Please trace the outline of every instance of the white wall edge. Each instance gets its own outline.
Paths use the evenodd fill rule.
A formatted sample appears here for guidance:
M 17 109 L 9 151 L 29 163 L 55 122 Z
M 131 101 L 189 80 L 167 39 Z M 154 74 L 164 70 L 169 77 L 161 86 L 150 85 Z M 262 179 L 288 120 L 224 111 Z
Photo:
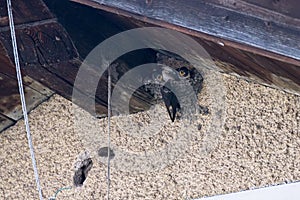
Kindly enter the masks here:
M 300 198 L 300 182 L 296 182 L 298 183 L 293 183 L 280 185 L 257 189 L 244 191 L 240 192 L 221 195 L 196 199 L 197 200 L 299 200 Z

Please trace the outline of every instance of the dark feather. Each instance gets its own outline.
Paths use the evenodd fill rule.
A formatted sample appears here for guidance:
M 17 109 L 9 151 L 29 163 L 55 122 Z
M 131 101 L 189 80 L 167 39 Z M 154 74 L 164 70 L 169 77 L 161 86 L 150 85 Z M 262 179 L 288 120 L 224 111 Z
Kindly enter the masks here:
M 164 102 L 171 120 L 173 122 L 174 122 L 178 112 L 180 112 L 181 108 L 180 104 L 177 97 L 176 96 L 169 88 L 171 88 L 170 85 L 172 81 L 173 85 L 177 82 L 180 84 L 179 80 L 177 81 L 175 77 L 174 80 L 167 81 L 165 85 L 161 87 L 161 90 L 162 98 Z M 202 76 L 195 68 L 189 69 L 185 67 L 182 67 L 175 70 L 179 71 L 178 72 L 182 71 L 185 73 L 181 74 L 184 76 L 182 78 L 188 81 L 188 83 L 192 85 L 195 93 L 198 94 L 201 90 L 203 81 L 203 77 Z M 185 87 L 181 88 L 177 88 L 180 90 L 185 89 Z
M 162 88 L 161 86 L 161 91 L 162 97 L 166 107 L 171 120 L 173 123 L 175 120 L 176 114 L 180 109 L 180 105 L 176 96 L 172 91 L 165 86 L 163 86 Z

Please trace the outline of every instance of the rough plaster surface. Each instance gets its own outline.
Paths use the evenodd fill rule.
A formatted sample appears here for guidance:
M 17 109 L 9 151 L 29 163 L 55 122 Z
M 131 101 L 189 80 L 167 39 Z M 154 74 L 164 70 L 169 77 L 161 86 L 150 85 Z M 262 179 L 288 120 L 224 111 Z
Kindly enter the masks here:
M 300 181 L 300 97 L 229 76 L 223 74 L 223 78 L 226 88 L 226 104 L 224 128 L 211 149 L 205 147 L 205 136 L 210 116 L 201 115 L 196 123 L 199 129 L 192 134 L 189 146 L 161 169 L 140 173 L 136 171 L 125 170 L 117 162 L 120 157 L 117 148 L 125 151 L 139 153 L 160 149 L 180 133 L 181 122 L 171 123 L 163 106 L 158 107 L 155 113 L 162 113 L 159 120 L 166 123 L 152 138 L 141 139 L 132 137 L 129 133 L 125 135 L 119 125 L 129 120 L 125 117 L 112 118 L 112 147 L 116 156 L 112 159 L 111 180 L 111 199 L 177 199 L 196 198 L 292 182 Z M 44 196 L 45 200 L 54 195 L 55 191 L 62 187 L 72 186 L 75 166 L 82 157 L 86 156 L 85 152 L 89 153 L 93 160 L 93 165 L 82 187 L 63 191 L 57 195 L 57 199 L 104 199 L 106 194 L 106 167 L 95 153 L 97 146 L 86 142 L 92 135 L 86 130 L 74 129 L 72 109 L 72 103 L 55 94 L 50 100 L 42 104 L 29 114 L 33 141 Z M 0 158 L 0 199 L 38 199 L 23 120 L 20 120 L 16 125 L 1 133 L 0 138 L 1 149 Z M 139 121 L 141 127 L 149 122 L 147 112 L 132 115 L 132 121 Z M 101 127 L 97 131 L 104 135 L 107 131 L 106 118 L 92 121 Z M 200 104 L 206 104 L 205 88 L 200 98 Z

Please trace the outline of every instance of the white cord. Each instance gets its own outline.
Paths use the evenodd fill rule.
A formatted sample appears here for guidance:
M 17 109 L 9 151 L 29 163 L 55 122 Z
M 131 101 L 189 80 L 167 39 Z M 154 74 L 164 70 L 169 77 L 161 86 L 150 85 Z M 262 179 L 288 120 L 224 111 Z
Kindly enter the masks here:
M 43 199 L 42 194 L 38 172 L 38 169 L 37 169 L 35 157 L 34 150 L 32 142 L 27 113 L 25 98 L 23 87 L 21 72 L 20 67 L 19 58 L 18 54 L 16 38 L 14 26 L 13 17 L 12 11 L 11 0 L 7 0 L 7 8 L 8 10 L 9 22 L 11 33 L 12 42 L 14 57 L 16 68 L 18 83 L 19 90 L 22 106 L 22 108 L 26 130 L 27 135 L 28 143 L 30 150 L 31 158 L 34 171 L 35 178 L 40 200 L 42 200 Z
M 110 141 L 110 134 L 111 128 L 110 130 L 111 112 L 111 78 L 110 69 L 108 66 L 108 151 L 107 168 L 107 200 L 111 199 L 110 198 Z

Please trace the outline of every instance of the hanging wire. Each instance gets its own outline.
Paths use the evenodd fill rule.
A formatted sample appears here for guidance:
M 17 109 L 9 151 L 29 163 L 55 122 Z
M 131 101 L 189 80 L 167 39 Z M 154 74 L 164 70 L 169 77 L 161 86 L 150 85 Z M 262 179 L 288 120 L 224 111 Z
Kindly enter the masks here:
M 14 56 L 14 60 L 15 62 L 17 75 L 19 91 L 22 105 L 22 108 L 24 119 L 26 130 L 27 135 L 28 143 L 30 150 L 31 158 L 34 171 L 35 178 L 40 200 L 42 200 L 43 199 L 42 194 L 38 172 L 37 165 L 36 167 L 36 162 L 33 145 L 32 142 L 27 113 L 25 98 L 23 87 L 22 78 L 20 67 L 19 58 L 18 54 L 16 38 L 12 11 L 11 0 L 7 0 L 7 7 L 9 19 L 9 23 L 11 32 L 12 43 Z
M 64 187 L 57 190 L 54 196 L 49 198 L 49 200 L 56 200 L 58 193 L 59 193 L 64 190 L 71 190 L 72 189 L 71 185 L 70 187 Z
M 110 124 L 111 120 L 111 78 L 110 67 L 108 67 L 108 100 L 108 151 L 107 168 L 107 200 L 111 199 L 110 198 L 110 146 L 111 140 L 110 135 L 111 127 L 110 129 L 111 123 Z

